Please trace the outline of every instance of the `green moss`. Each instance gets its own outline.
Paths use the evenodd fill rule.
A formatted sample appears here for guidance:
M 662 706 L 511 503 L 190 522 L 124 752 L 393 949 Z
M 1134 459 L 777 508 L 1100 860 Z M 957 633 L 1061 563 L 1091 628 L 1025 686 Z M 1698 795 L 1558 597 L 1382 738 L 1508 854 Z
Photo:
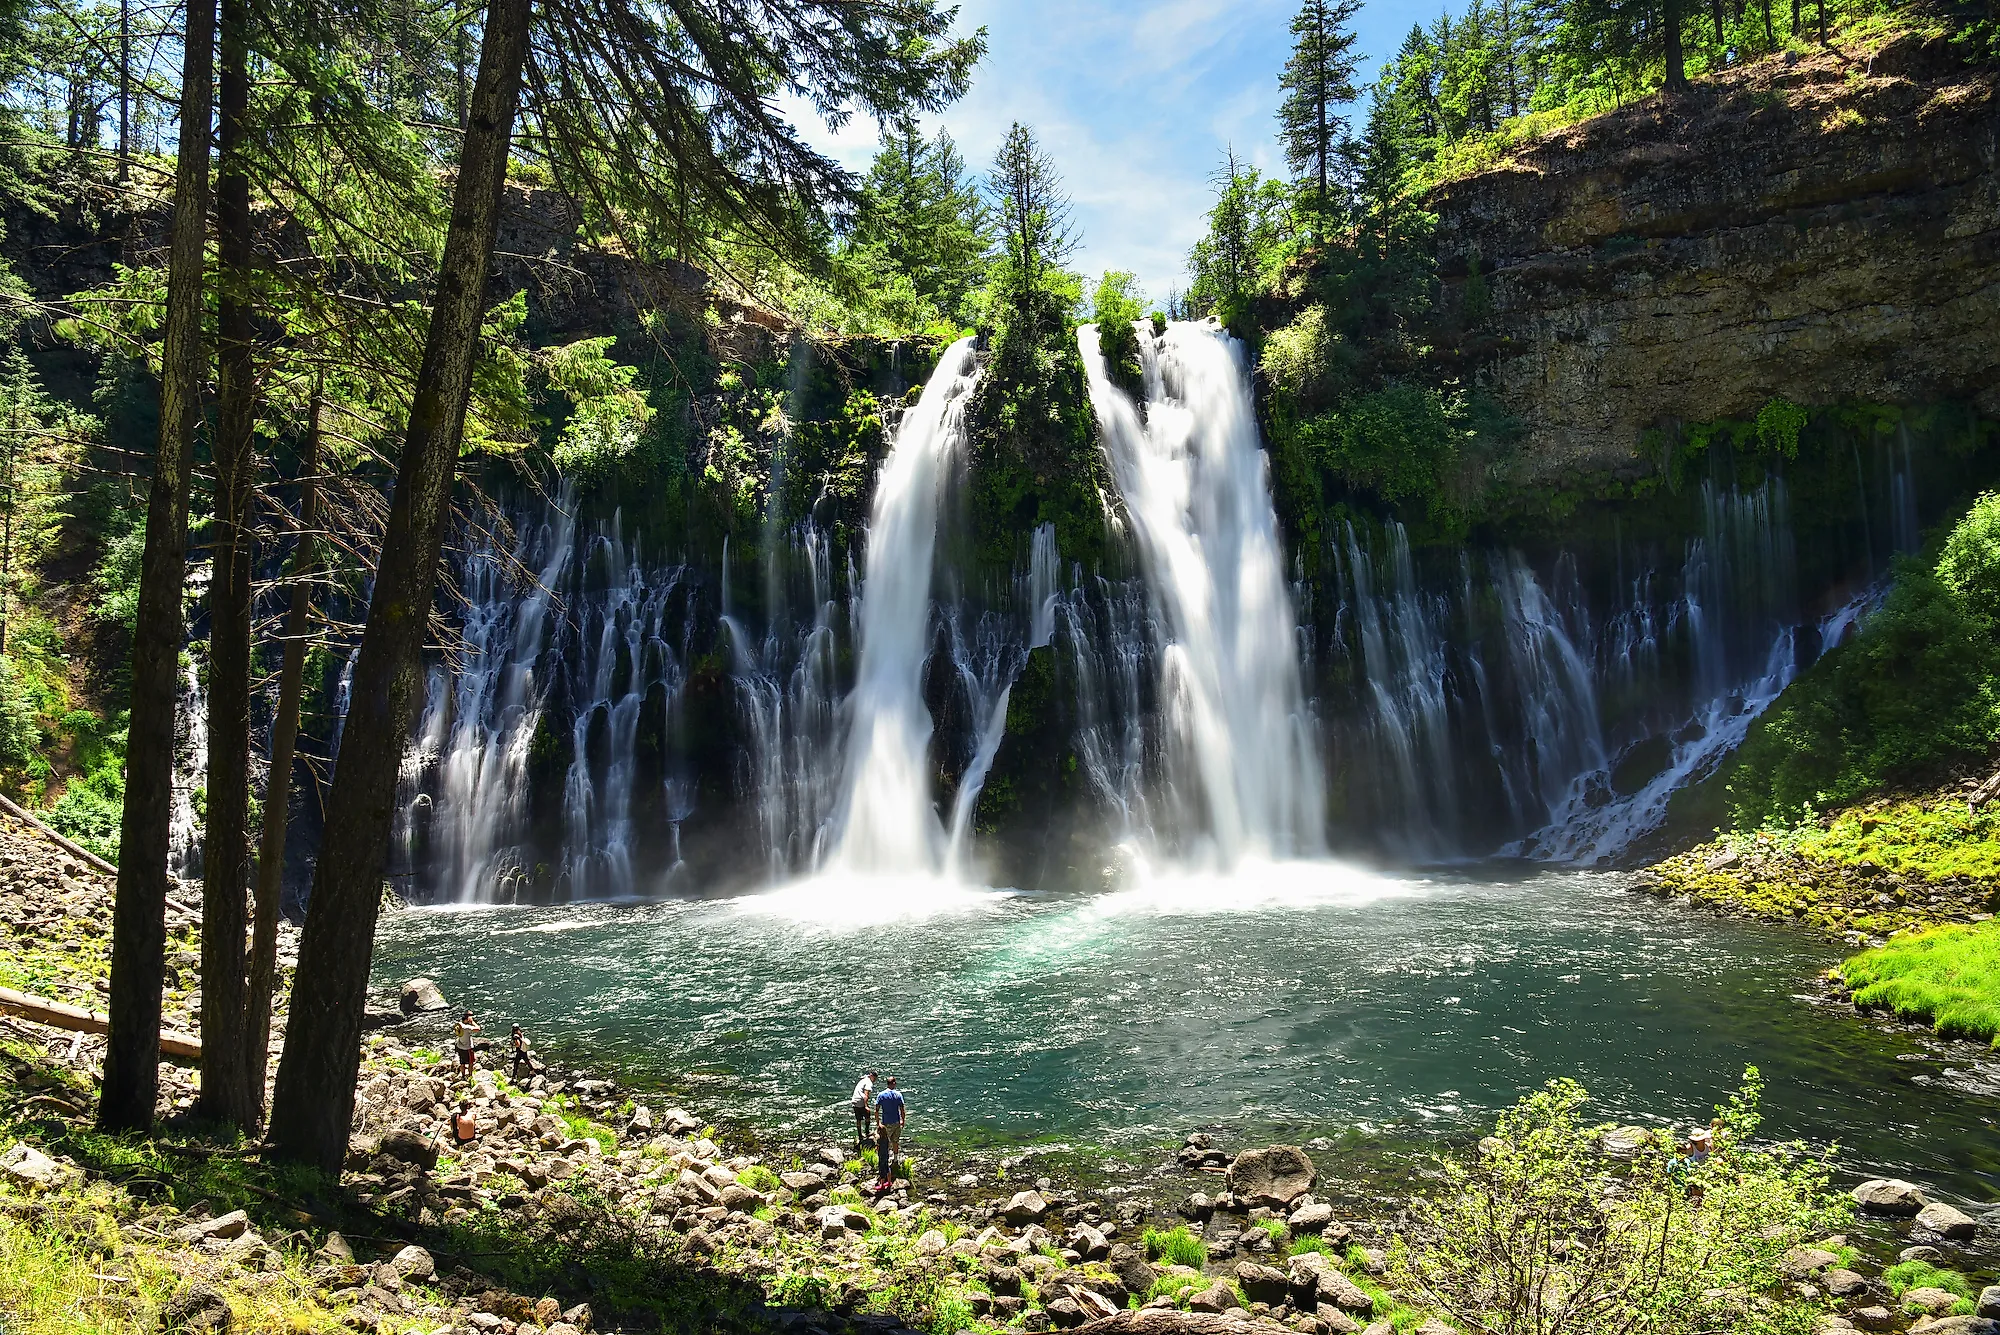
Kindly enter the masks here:
M 1796 844 L 1801 856 L 1841 865 L 1869 864 L 1894 872 L 1934 881 L 1959 876 L 2000 881 L 2000 804 L 1989 804 L 1975 811 L 1955 795 L 1924 800 L 1912 799 L 1843 810 L 1824 826 L 1809 824 Z
M 1954 925 L 1893 939 L 1884 946 L 1850 958 L 1841 965 L 1841 975 L 1854 992 L 1856 1005 L 1886 1008 L 1905 1018 L 1929 1022 L 1943 1036 L 1978 1040 L 2000 1046 L 2000 920 L 1966 926 Z

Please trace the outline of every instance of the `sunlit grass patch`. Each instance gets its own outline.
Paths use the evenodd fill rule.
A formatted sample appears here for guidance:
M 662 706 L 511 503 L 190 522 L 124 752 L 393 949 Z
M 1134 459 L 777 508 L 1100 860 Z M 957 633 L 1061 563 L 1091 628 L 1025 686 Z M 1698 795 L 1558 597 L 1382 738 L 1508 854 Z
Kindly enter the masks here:
M 1207 1254 L 1204 1244 L 1183 1225 L 1177 1225 L 1168 1230 L 1146 1229 L 1143 1235 L 1143 1243 L 1148 1257 L 1200 1269 L 1205 1262 Z
M 1952 925 L 1893 939 L 1883 946 L 1845 960 L 1840 970 L 1858 1005 L 1887 1008 L 1902 1017 L 1930 1022 L 1940 1035 L 2000 1044 L 2000 920 L 1966 926 Z

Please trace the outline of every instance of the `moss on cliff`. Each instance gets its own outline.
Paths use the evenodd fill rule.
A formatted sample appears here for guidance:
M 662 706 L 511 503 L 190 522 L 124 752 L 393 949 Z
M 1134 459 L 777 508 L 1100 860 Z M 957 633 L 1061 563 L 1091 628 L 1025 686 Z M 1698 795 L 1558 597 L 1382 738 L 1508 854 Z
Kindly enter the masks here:
M 1093 565 L 1102 561 L 1108 536 L 1104 504 L 1107 480 L 1083 364 L 1066 318 L 1054 299 L 1045 296 L 1031 316 L 1018 315 L 1000 331 L 967 412 L 971 454 L 971 523 L 979 561 L 993 569 L 1011 569 L 1029 534 L 1043 523 L 1054 524 L 1059 548 L 1067 558 Z

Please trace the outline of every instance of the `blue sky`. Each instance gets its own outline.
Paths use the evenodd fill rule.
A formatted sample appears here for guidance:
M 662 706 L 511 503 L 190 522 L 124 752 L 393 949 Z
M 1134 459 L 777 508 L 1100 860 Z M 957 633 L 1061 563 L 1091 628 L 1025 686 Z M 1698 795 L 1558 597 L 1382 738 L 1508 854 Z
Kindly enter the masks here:
M 1073 195 L 1084 243 L 1074 263 L 1089 277 L 1111 267 L 1135 272 L 1155 305 L 1184 280 L 1185 256 L 1201 233 L 1212 190 L 1209 180 L 1228 144 L 1263 171 L 1284 169 L 1275 138 L 1278 75 L 1290 50 L 1291 0 L 961 0 L 961 28 L 987 27 L 989 49 L 967 98 L 930 122 L 948 129 L 974 170 L 983 171 L 1012 121 L 1033 126 Z M 1439 0 L 1370 0 L 1358 18 L 1359 48 L 1370 60 L 1392 53 L 1413 22 L 1430 22 L 1443 7 Z M 808 115 L 800 128 L 855 170 L 865 170 L 875 148 L 875 126 L 863 120 L 831 136 Z

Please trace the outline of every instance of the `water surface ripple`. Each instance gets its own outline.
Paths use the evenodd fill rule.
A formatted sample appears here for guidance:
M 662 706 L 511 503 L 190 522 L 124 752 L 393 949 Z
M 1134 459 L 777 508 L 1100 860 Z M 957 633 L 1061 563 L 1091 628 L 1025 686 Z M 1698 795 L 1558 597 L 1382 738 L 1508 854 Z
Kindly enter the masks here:
M 1767 1132 L 1841 1146 L 1845 1173 L 1895 1172 L 1984 1201 L 2000 1195 L 2000 1071 L 1978 1050 L 1871 1025 L 1816 1002 L 1811 981 L 1836 949 L 1799 931 L 1719 920 L 1634 893 L 1622 874 L 1499 869 L 1377 876 L 1323 863 L 1256 868 L 1225 881 L 1190 878 L 1104 895 L 959 894 L 937 915 L 870 914 L 866 881 L 838 889 L 858 915 L 796 914 L 757 899 L 406 912 L 384 919 L 376 958 L 379 983 L 425 974 L 496 1027 L 520 1021 L 541 1041 L 685 1085 L 773 1131 L 837 1129 L 857 1069 L 897 1073 L 911 1097 L 913 1133 L 976 1144 L 1066 1143 L 1142 1150 L 1201 1125 L 1238 1137 L 1342 1135 L 1406 1143 L 1476 1133 L 1505 1105 L 1555 1075 L 1580 1078 L 1604 1118 L 1685 1123 L 1707 1111 L 1752 1063 L 1768 1078 Z

